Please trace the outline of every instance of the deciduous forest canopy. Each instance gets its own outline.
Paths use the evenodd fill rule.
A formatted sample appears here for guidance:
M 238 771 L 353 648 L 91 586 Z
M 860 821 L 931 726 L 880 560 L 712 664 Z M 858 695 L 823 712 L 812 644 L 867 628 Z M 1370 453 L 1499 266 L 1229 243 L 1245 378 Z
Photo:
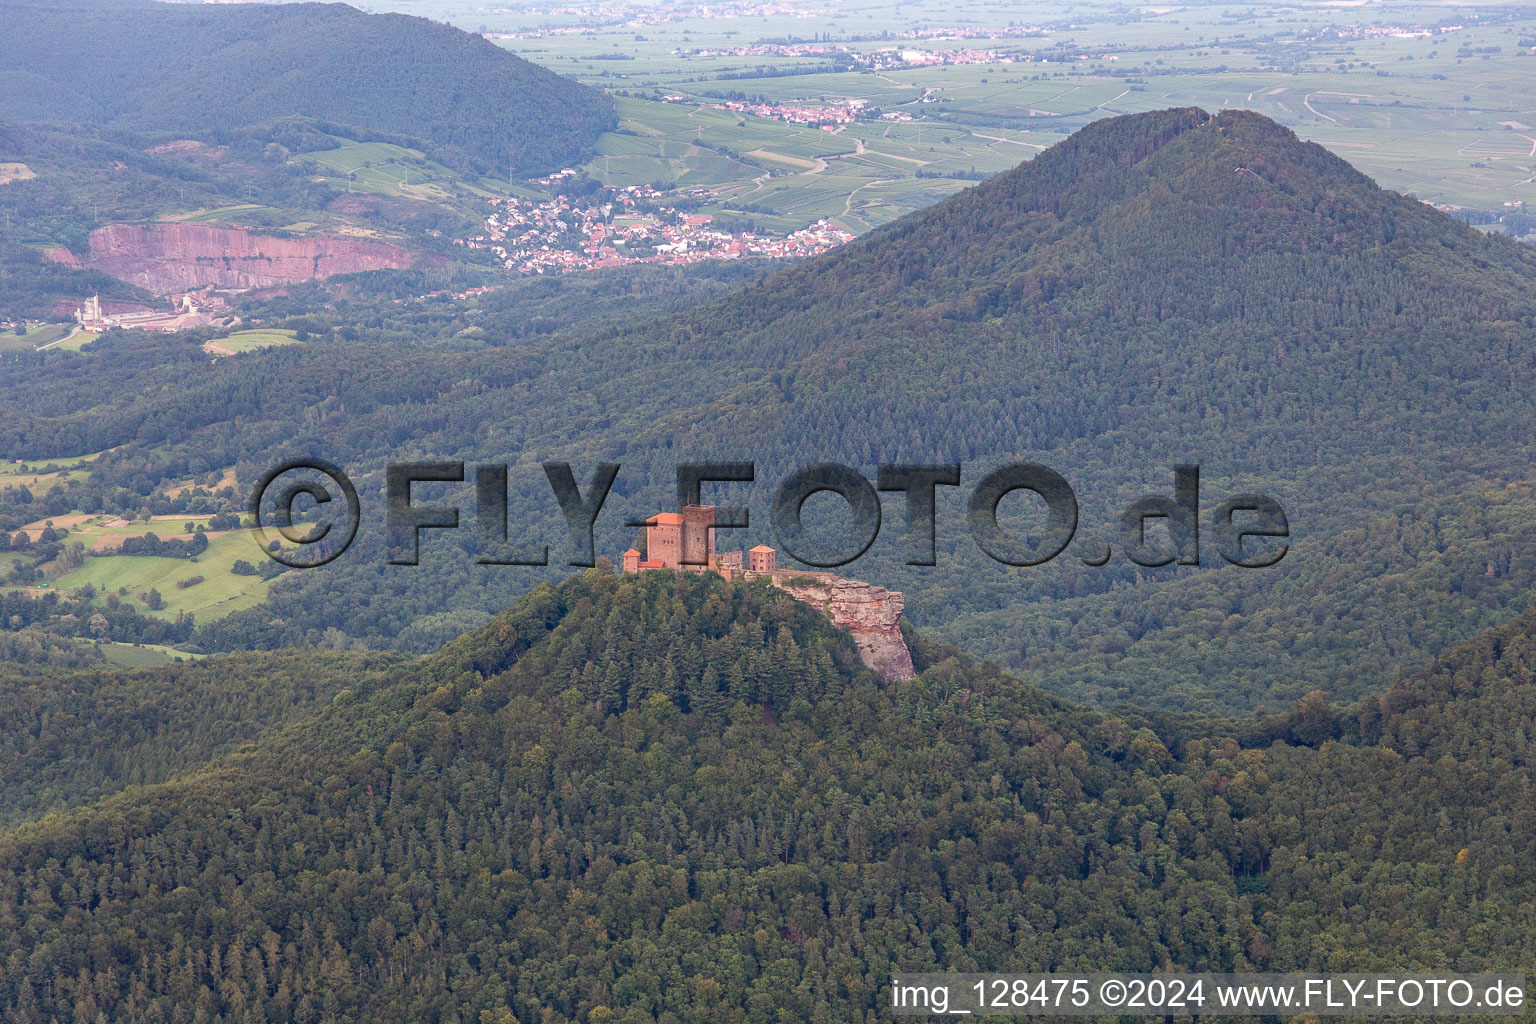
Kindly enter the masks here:
M 599 569 L 533 592 L 487 625 L 423 661 L 386 663 L 314 653 L 66 679 L 43 689 L 0 678 L 0 696 L 25 708 L 0 758 L 23 765 L 41 751 L 80 768 L 18 795 L 11 813 L 119 793 L 0 833 L 0 1013 L 19 1024 L 98 1021 L 633 1022 L 877 1021 L 890 970 L 1366 971 L 1514 969 L 1531 962 L 1536 841 L 1529 745 L 1535 620 L 1528 616 L 1482 636 L 1415 676 L 1346 708 L 1310 695 L 1284 716 L 1258 720 L 1117 717 L 1070 706 L 1028 684 L 914 636 L 920 678 L 883 685 L 818 613 L 765 586 L 662 571 L 624 578 Z M 105 719 L 157 730 L 104 764 L 75 723 L 86 684 Z M 253 721 L 284 710 L 253 746 L 226 751 L 262 732 L 225 696 L 244 687 Z

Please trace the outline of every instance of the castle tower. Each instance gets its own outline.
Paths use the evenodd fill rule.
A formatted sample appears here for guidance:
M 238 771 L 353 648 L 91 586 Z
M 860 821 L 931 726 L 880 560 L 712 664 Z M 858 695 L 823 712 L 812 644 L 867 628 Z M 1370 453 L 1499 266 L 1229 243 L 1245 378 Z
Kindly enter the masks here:
M 749 562 L 748 567 L 749 571 L 770 573 L 776 570 L 776 550 L 764 545 L 758 545 L 748 551 Z
M 638 572 L 641 555 L 637 549 L 632 547 L 624 552 L 622 558 L 622 571 L 626 574 L 633 574 Z
M 714 531 L 715 507 L 708 505 L 687 505 L 681 510 L 682 522 L 683 556 L 681 562 L 684 569 L 702 570 L 712 566 L 714 558 Z
M 647 560 L 663 568 L 677 569 L 682 567 L 684 517 L 677 513 L 661 513 L 646 520 L 647 538 Z

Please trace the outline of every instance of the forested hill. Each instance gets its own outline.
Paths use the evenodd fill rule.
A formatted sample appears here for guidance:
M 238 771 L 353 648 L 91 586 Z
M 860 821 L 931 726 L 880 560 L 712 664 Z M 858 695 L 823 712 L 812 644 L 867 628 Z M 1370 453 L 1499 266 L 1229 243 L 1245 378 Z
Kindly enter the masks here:
M 1384 971 L 1528 968 L 1536 951 L 1531 752 L 1536 617 L 1509 624 L 1379 697 L 1342 710 L 1310 697 L 1284 718 L 1248 723 L 1147 723 L 1084 711 L 918 639 L 919 678 L 885 686 L 861 666 L 850 640 L 809 608 L 769 589 L 698 574 L 593 572 L 533 592 L 482 630 L 415 664 L 354 665 L 353 683 L 308 719 L 164 782 L 0 833 L 0 1016 L 17 1024 L 229 1020 L 601 1024 L 877 1021 L 891 970 Z M 169 687 L 160 704 L 190 701 L 192 730 L 213 710 L 184 687 Z M 333 655 L 313 655 L 328 681 L 347 666 Z M 41 721 L 51 701 L 74 701 L 63 691 L 36 698 Z M 126 674 L 128 697 L 153 676 Z
M 369 15 L 344 4 L 256 4 L 216 5 L 74 0 L 0 0 L 0 21 L 6 26 L 0 45 L 0 108 L 20 120 L 81 123 L 158 135 L 206 137 L 290 115 L 315 119 L 357 138 L 370 131 L 423 143 L 436 159 L 498 174 L 553 169 L 585 158 L 597 134 L 614 126 L 612 103 L 598 92 L 527 62 L 479 37 L 427 19 L 390 14 Z
M 776 543 L 765 522 L 772 489 L 796 467 L 836 459 L 872 475 L 878 462 L 964 461 L 963 487 L 940 489 L 937 567 L 909 569 L 901 509 L 889 496 L 881 538 L 849 572 L 904 592 L 912 620 L 1081 700 L 1234 712 L 1285 706 L 1315 687 L 1343 700 L 1360 696 L 1523 609 L 1536 587 L 1536 561 L 1525 544 L 1536 458 L 1536 253 L 1377 186 L 1334 157 L 1256 114 L 1173 110 L 1102 120 L 1011 172 L 834 252 L 678 314 L 528 338 L 514 312 L 479 303 L 413 322 L 422 344 L 373 344 L 389 314 L 334 317 L 332 339 L 211 365 L 184 342 L 138 337 L 104 338 L 90 355 L 13 356 L 0 383 L 0 448 L 42 457 L 114 449 L 60 506 L 111 507 L 189 465 L 230 466 L 248 482 L 284 456 L 310 453 L 346 467 L 361 486 L 368 525 L 341 560 L 275 583 L 269 606 L 236 614 L 202 631 L 209 650 L 315 642 L 331 626 L 353 641 L 382 647 L 437 633 L 443 620 L 478 622 L 538 580 L 536 570 L 475 567 L 472 530 L 433 532 L 417 570 L 387 566 L 382 544 L 382 465 L 402 453 L 512 466 L 509 522 L 564 563 L 564 527 L 537 460 L 570 458 L 583 482 L 601 460 L 625 466 L 597 528 L 600 551 L 613 557 L 634 539 L 623 519 L 672 506 L 676 463 L 699 457 L 757 461 L 756 488 L 719 488 L 720 502 L 750 501 L 754 525 L 730 543 Z M 1255 572 L 1221 566 L 1206 533 L 1207 570 L 1081 564 L 1094 543 L 1118 542 L 1118 517 L 1136 496 L 1170 491 L 1174 463 L 1200 462 L 1205 510 L 1240 490 L 1272 494 L 1291 516 L 1292 551 L 1278 567 Z M 1005 569 L 978 552 L 965 527 L 967 489 L 993 466 L 1020 458 L 1051 464 L 1078 489 L 1080 544 L 1048 567 Z M 473 327 L 486 350 L 449 353 L 425 342 Z
M 1250 446 L 1307 418 L 1335 436 L 1357 432 L 1363 405 L 1393 400 L 1379 412 L 1420 430 L 1459 430 L 1468 424 L 1429 422 L 1428 379 L 1452 375 L 1470 387 L 1507 369 L 1516 333 L 1533 326 L 1536 251 L 1472 229 L 1416 200 L 1383 190 L 1342 160 L 1260 115 L 1239 111 L 1170 110 L 1101 120 L 1010 172 L 693 316 L 636 336 L 692 339 L 682 356 L 767 371 L 793 368 L 796 386 L 818 390 L 818 409 L 862 419 L 857 428 L 889 427 L 885 442 L 982 453 L 1020 446 L 1045 449 L 1108 432 L 1144 429 L 1171 435 L 1208 414 L 1246 426 L 1232 441 Z M 971 417 L 977 399 L 1001 405 L 982 433 L 957 431 L 951 418 Z M 899 418 L 897 399 L 921 402 L 934 414 Z M 795 432 L 823 438 L 825 425 L 794 424 Z M 1335 385 L 1321 392 L 1313 386 L 1320 375 Z

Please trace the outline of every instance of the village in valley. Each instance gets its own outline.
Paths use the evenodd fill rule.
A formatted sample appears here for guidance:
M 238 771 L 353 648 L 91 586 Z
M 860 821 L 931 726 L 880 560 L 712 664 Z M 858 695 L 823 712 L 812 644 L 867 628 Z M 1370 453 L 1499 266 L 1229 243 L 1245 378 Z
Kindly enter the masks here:
M 830 132 L 868 118 L 879 113 L 862 100 L 826 101 L 818 103 L 775 102 L 763 100 L 740 100 L 712 101 L 695 99 L 682 94 L 669 94 L 662 97 L 662 102 L 682 104 L 779 121 L 787 124 L 814 127 Z
M 725 58 L 730 57 L 817 57 L 842 62 L 851 70 L 877 71 L 926 66 L 1010 64 L 1034 60 L 1029 54 L 1010 54 L 988 49 L 964 48 L 939 49 L 888 46 L 870 51 L 863 51 L 846 44 L 814 43 L 773 44 L 758 43 L 709 48 L 673 51 L 674 56 L 685 59 L 693 57 Z M 960 38 L 953 33 L 945 33 L 950 38 Z
M 712 215 L 680 211 L 666 204 L 663 193 L 651 186 L 639 185 L 606 191 L 601 197 L 575 198 L 558 191 L 552 198 L 492 197 L 486 201 L 496 210 L 485 218 L 485 234 L 454 241 L 469 248 L 492 250 L 505 269 L 526 275 L 555 273 L 638 264 L 688 265 L 710 260 L 734 260 L 750 258 L 785 259 L 813 256 L 850 241 L 855 235 L 824 218 L 787 235 L 717 227 Z M 577 176 L 572 168 L 533 183 L 557 189 L 561 181 Z

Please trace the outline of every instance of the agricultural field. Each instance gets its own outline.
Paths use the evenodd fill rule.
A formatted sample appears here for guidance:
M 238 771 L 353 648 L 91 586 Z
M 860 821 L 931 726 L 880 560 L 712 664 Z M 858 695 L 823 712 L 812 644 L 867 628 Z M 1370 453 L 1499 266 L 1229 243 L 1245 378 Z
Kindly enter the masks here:
M 258 566 L 265 561 L 248 528 L 208 530 L 212 514 L 172 514 L 129 520 L 108 514 L 73 512 L 46 517 L 6 531 L 5 537 L 25 533 L 34 544 L 52 527 L 66 550 L 78 543 L 83 547 L 84 561 L 61 556 L 41 565 L 41 576 L 29 579 L 32 585 L 7 587 L 38 594 L 49 590 L 72 591 L 90 583 L 103 599 L 114 592 L 144 613 L 172 619 L 179 613 L 189 613 L 207 621 L 255 605 L 265 598 L 269 582 L 256 575 L 234 575 L 231 570 L 238 559 Z M 24 487 L 41 496 L 56 486 L 84 478 L 105 451 L 73 457 L 0 463 L 0 488 Z M 201 526 L 209 545 L 194 559 L 154 555 L 116 555 L 126 540 L 153 534 L 165 540 L 188 540 Z M 175 498 L 197 486 L 216 492 L 237 485 L 234 470 L 229 468 L 166 485 L 164 495 Z M 10 575 L 13 568 L 36 565 L 36 556 L 7 550 L 0 553 L 0 580 Z M 160 592 L 164 607 L 151 608 L 143 601 L 152 589 Z M 294 343 L 285 332 L 277 332 L 278 340 L 265 343 Z M 186 586 L 177 585 L 199 575 L 204 579 Z
M 1443 2 L 1351 3 L 1323 0 L 1290 5 L 1146 6 L 1116 3 L 1012 5 L 981 0 L 951 4 L 922 0 L 893 5 L 875 0 L 700 6 L 667 0 L 551 13 L 544 5 L 485 7 L 458 0 L 380 0 L 374 7 L 452 21 L 538 63 L 609 90 L 619 101 L 620 131 L 604 136 L 586 172 L 608 184 L 658 183 L 707 192 L 708 211 L 743 213 L 780 227 L 827 215 L 857 232 L 939 199 L 979 176 L 1014 165 L 1096 118 L 1172 106 L 1256 109 L 1337 153 L 1384 185 L 1437 204 L 1500 215 L 1529 212 L 1536 199 L 1536 8 Z M 833 133 L 697 106 L 742 98 L 772 103 L 818 104 L 857 101 L 901 120 L 866 119 Z
M 74 324 L 45 323 L 25 325 L 19 335 L 13 328 L 0 332 L 0 352 L 33 350 L 58 347 L 63 348 L 73 348 L 95 339 L 98 335 L 80 331 L 75 337 L 70 337 L 75 328 Z
M 262 556 L 249 530 L 237 530 L 210 536 L 208 548 L 195 559 L 148 556 L 101 555 L 87 558 L 83 566 L 53 582 L 52 587 L 67 591 L 91 584 L 102 595 L 115 591 L 124 599 L 132 599 L 142 613 L 173 619 L 180 613 L 193 614 L 203 622 L 257 605 L 265 598 L 269 583 L 257 576 L 235 575 L 230 571 L 237 560 L 258 563 Z M 150 531 L 167 536 L 183 536 L 179 521 L 187 517 L 175 517 L 168 523 L 135 524 L 126 530 L 102 530 L 100 537 L 107 538 L 124 533 L 139 537 Z M 165 607 L 153 610 L 138 600 L 152 590 L 159 591 Z M 70 538 L 86 542 L 88 547 L 101 542 L 94 531 L 85 529 Z M 202 575 L 202 582 L 179 588 L 178 582 Z
M 334 147 L 295 154 L 288 161 L 295 168 L 308 172 L 314 181 L 325 181 L 344 193 L 409 201 L 393 209 L 395 213 L 416 208 L 416 203 L 430 203 L 478 216 L 485 197 L 506 192 L 507 181 L 498 182 L 492 192 L 474 180 L 424 157 L 421 151 L 381 142 L 359 142 L 333 135 Z M 276 206 L 253 203 L 236 203 L 161 214 L 159 219 L 169 222 L 265 228 L 300 233 L 319 231 L 365 237 L 392 235 L 391 228 L 357 215 L 358 210 L 339 207 L 322 210 Z
M 275 215 L 280 212 L 276 208 L 257 204 L 236 204 L 232 205 L 187 211 L 182 213 L 165 215 L 161 219 L 169 222 L 186 223 L 222 224 L 228 222 L 247 222 L 260 217 Z
M 150 521 L 118 519 L 110 515 L 76 512 L 52 517 L 22 526 L 19 532 L 26 532 L 35 540 L 46 526 L 69 530 L 71 540 L 81 541 L 89 552 L 116 549 L 125 538 L 153 534 L 162 538 L 184 538 L 192 533 L 186 528 L 188 524 L 195 526 L 209 519 L 210 515 L 176 515 L 156 516 Z
M 0 352 L 33 350 L 39 345 L 62 336 L 58 325 L 52 324 L 24 326 L 19 334 L 12 328 L 0 332 Z
M 507 193 L 508 181 L 482 182 L 426 158 L 421 151 L 383 142 L 362 142 L 336 137 L 336 148 L 301 153 L 291 158 L 290 163 L 313 171 L 315 177 L 345 191 L 432 203 L 479 215 L 484 198 Z M 307 223 L 286 225 L 291 230 L 307 230 L 317 225 Z M 346 229 L 351 233 L 363 233 L 367 230 L 352 226 Z
M 51 590 L 72 591 L 89 584 L 95 588 L 103 601 L 110 592 L 133 602 L 142 613 L 173 619 L 180 613 L 193 614 L 205 621 L 256 605 L 265 598 L 269 581 L 253 575 L 236 575 L 231 571 L 237 560 L 259 565 L 264 560 L 248 528 L 206 532 L 208 547 L 195 558 L 115 554 L 127 539 L 153 534 L 167 540 L 190 538 L 188 527 L 206 524 L 209 515 L 163 515 L 147 521 L 129 521 L 107 515 L 75 512 L 51 517 L 20 527 L 35 543 L 47 528 L 65 531 L 64 545 L 82 544 L 86 556 L 79 568 L 55 568 L 62 559 L 45 566 Z M 24 555 L 0 552 L 0 573 L 6 572 Z M 0 474 L 0 486 L 11 479 L 47 480 L 45 475 Z M 164 607 L 151 608 L 145 603 L 151 590 L 160 592 Z M 82 472 L 89 456 L 57 474 Z M 226 471 L 219 486 L 233 485 L 233 473 Z M 201 581 L 185 583 L 201 576 Z
M 208 475 L 175 482 L 165 487 L 164 492 L 167 497 L 176 498 L 197 487 L 203 487 L 214 493 L 227 488 L 238 488 L 236 471 L 231 467 L 218 471 L 216 481 Z
M 292 158 L 295 163 L 312 163 L 319 171 L 319 175 L 338 187 L 354 191 L 379 193 L 438 202 L 453 198 L 453 193 L 445 184 L 456 181 L 456 175 L 448 168 L 426 159 L 421 151 L 381 142 L 356 142 L 338 138 L 338 148 L 305 153 Z
M 89 463 L 104 453 L 92 453 L 83 456 L 50 458 L 43 460 L 16 459 L 0 464 L 0 489 L 7 487 L 25 487 L 35 492 L 45 492 L 55 485 L 86 476 L 89 471 Z
M 704 199 L 704 213 L 746 215 L 761 226 L 789 231 L 824 217 L 859 232 L 936 201 L 974 181 L 946 176 L 991 174 L 1011 167 L 1024 155 L 1045 147 L 1028 139 L 1028 133 L 1001 129 L 978 134 L 966 128 L 939 124 L 891 122 L 852 123 L 833 131 L 694 105 L 619 97 L 620 131 L 600 138 L 598 155 L 585 170 L 607 185 L 657 184 L 688 190 L 691 196 Z

